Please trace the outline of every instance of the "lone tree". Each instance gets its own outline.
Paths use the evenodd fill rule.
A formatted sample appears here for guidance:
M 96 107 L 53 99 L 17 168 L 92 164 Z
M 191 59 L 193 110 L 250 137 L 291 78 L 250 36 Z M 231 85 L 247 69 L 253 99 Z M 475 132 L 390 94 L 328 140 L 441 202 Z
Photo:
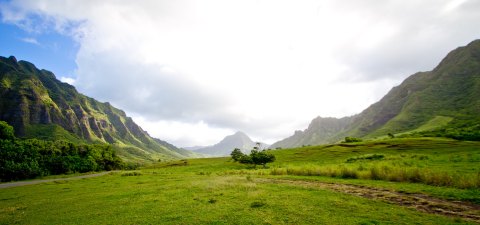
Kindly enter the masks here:
M 235 148 L 231 153 L 230 156 L 231 154 L 232 159 L 236 162 L 240 160 L 244 155 L 245 157 L 245 155 L 239 148 Z
M 272 162 L 276 159 L 274 155 L 265 150 L 260 151 L 259 149 L 260 147 L 260 143 L 256 143 L 256 146 L 251 150 L 250 155 L 247 155 L 241 152 L 240 149 L 236 148 L 232 151 L 231 155 L 233 160 L 239 162 L 243 164 L 252 164 L 256 167 L 257 165 L 261 165 L 265 168 L 267 163 Z
M 274 155 L 270 153 L 265 150 L 261 151 L 256 150 L 252 150 L 250 156 L 254 165 L 262 165 L 264 169 L 265 167 L 266 169 L 266 164 L 270 162 L 274 162 L 276 158 L 275 157 Z

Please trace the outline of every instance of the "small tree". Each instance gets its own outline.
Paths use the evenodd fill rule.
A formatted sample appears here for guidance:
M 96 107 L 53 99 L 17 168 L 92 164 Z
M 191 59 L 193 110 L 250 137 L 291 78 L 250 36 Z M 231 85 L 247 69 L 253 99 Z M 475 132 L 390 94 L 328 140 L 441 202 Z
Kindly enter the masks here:
M 236 148 L 230 153 L 232 154 L 230 154 L 232 158 L 234 161 L 238 161 L 244 156 L 246 155 L 238 148 Z
M 391 138 L 395 138 L 394 134 L 390 133 L 386 134 Z
M 257 165 L 261 165 L 265 168 L 267 163 L 276 161 L 275 160 L 275 156 L 267 151 L 263 150 L 264 151 L 259 151 L 257 146 L 251 150 L 251 151 L 250 155 L 242 154 L 240 150 L 236 151 L 238 149 L 235 149 L 231 154 L 233 160 L 234 158 L 234 161 L 237 161 L 243 164 L 252 164 L 256 167 Z M 240 152 L 240 154 L 237 153 Z
M 255 166 L 257 165 L 261 165 L 265 168 L 267 163 L 272 162 L 274 162 L 276 158 L 275 157 L 274 155 L 266 151 L 265 150 L 261 151 L 252 150 L 251 155 L 250 153 L 252 161 Z

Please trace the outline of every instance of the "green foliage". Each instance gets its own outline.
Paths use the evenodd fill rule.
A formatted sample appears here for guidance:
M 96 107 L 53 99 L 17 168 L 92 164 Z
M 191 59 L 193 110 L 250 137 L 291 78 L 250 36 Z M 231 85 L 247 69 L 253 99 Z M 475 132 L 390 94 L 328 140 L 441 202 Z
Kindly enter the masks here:
M 190 157 L 200 157 L 196 154 L 176 147 L 166 142 L 151 137 L 145 132 L 130 118 L 121 110 L 114 107 L 108 103 L 102 103 L 79 93 L 73 86 L 62 82 L 56 79 L 54 74 L 46 70 L 39 70 L 31 63 L 24 61 L 18 61 L 0 56 L 0 110 L 1 114 L 0 119 L 4 120 L 13 125 L 18 138 L 27 139 L 33 138 L 50 141 L 61 140 L 79 144 L 93 143 L 112 144 L 118 144 L 128 149 L 117 152 L 123 159 L 131 161 L 153 162 L 160 158 L 168 160 Z
M 109 145 L 76 145 L 72 143 L 60 141 L 45 141 L 32 139 L 26 140 L 0 140 L 0 177 L 1 181 L 19 180 L 33 178 L 41 176 L 71 173 L 119 169 L 123 167 L 123 162 Z
M 275 160 L 275 156 L 266 150 L 258 151 L 258 147 L 254 147 L 251 151 L 250 155 L 243 154 L 240 150 L 240 149 L 236 148 L 232 151 L 231 156 L 234 161 L 239 162 L 243 164 L 252 164 L 256 166 L 261 165 L 265 168 L 267 163 L 274 162 Z
M 440 137 L 445 137 L 454 139 L 459 140 L 476 141 L 480 141 L 480 125 L 473 125 L 475 126 L 471 126 L 462 128 L 446 128 L 438 129 L 430 131 L 421 132 L 417 133 L 421 136 Z
M 179 160 L 174 167 L 169 161 L 141 169 L 142 176 L 122 176 L 123 173 L 114 173 L 101 177 L 2 189 L 0 195 L 0 218 L 0 224 L 190 224 L 194 221 L 199 224 L 431 224 L 472 224 L 476 222 L 412 210 L 412 206 L 388 203 L 378 200 L 347 194 L 348 190 L 340 190 L 343 183 L 369 189 L 388 190 L 410 196 L 425 195 L 450 201 L 467 201 L 480 205 L 480 193 L 478 188 L 465 189 L 441 185 L 449 182 L 448 173 L 455 180 L 457 175 L 466 176 L 462 181 L 470 182 L 468 178 L 477 175 L 479 171 L 480 153 L 480 142 L 462 142 L 449 139 L 432 138 L 410 139 L 395 138 L 372 142 L 365 142 L 347 145 L 329 145 L 271 151 L 276 157 L 276 161 L 269 165 L 268 169 L 252 169 L 227 158 L 213 158 L 191 159 L 186 167 Z M 381 154 L 385 156 L 383 160 L 360 160 L 355 163 L 345 163 L 346 159 L 369 154 Z M 417 172 L 427 171 L 431 172 L 431 184 L 410 181 L 418 178 Z M 312 175 L 284 176 L 272 176 L 273 170 L 283 175 L 288 171 Z M 393 182 L 381 178 L 387 174 L 404 179 Z M 336 189 L 315 187 L 325 183 L 340 187 Z M 333 175 L 314 175 L 318 172 L 329 172 L 328 167 Z M 372 170 L 377 181 L 368 177 Z M 435 204 L 424 205 L 434 210 Z M 300 204 L 304 210 L 299 210 Z
M 387 134 L 389 138 L 395 138 L 395 135 L 391 133 L 389 133 Z
M 261 151 L 256 150 L 252 150 L 250 154 L 250 156 L 254 165 L 261 165 L 265 168 L 267 163 L 274 162 L 276 158 L 275 157 L 274 155 L 265 150 Z
M 345 137 L 345 141 L 343 142 L 347 143 L 360 142 L 364 141 L 362 139 L 353 137 Z
M 230 154 L 233 160 L 237 162 L 238 161 L 244 156 L 244 154 L 239 148 L 235 148 L 231 153 L 232 154 Z
M 0 121 L 0 139 L 5 140 L 13 140 L 15 138 L 14 133 L 14 128 L 8 124 L 8 123 L 4 121 Z

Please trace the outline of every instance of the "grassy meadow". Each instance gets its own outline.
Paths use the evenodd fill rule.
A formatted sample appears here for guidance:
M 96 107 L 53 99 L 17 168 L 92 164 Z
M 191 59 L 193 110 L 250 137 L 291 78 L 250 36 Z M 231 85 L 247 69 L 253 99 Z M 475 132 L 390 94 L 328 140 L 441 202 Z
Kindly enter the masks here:
M 45 183 L 28 186 L 0 189 L 0 224 L 475 224 L 476 220 L 461 217 L 422 212 L 411 207 L 374 198 L 362 197 L 334 189 L 308 184 L 349 185 L 359 188 L 379 189 L 410 195 L 424 195 L 447 201 L 463 201 L 476 206 L 480 205 L 480 142 L 463 142 L 446 139 L 423 138 L 419 139 L 392 139 L 350 144 L 316 146 L 272 151 L 278 159 L 266 168 L 257 168 L 233 162 L 228 158 L 192 159 L 151 165 L 142 169 L 133 171 L 119 171 L 100 177 Z M 480 216 L 480 209 L 469 214 Z

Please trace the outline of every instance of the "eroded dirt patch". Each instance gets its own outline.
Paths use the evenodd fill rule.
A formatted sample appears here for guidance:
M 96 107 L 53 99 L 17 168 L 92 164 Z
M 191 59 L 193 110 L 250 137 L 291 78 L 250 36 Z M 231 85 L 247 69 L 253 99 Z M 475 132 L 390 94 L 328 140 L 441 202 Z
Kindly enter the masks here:
M 347 184 L 327 183 L 316 181 L 288 180 L 284 179 L 255 179 L 255 182 L 268 183 L 274 183 L 298 186 L 313 188 L 329 189 L 335 191 L 354 195 L 372 199 L 376 199 L 395 204 L 411 208 L 414 208 L 420 211 L 435 214 L 439 214 L 454 217 L 461 218 L 478 223 L 480 223 L 480 206 L 472 203 L 460 201 L 451 201 L 435 198 L 427 195 L 419 194 L 413 194 L 396 192 L 391 190 L 378 188 Z

